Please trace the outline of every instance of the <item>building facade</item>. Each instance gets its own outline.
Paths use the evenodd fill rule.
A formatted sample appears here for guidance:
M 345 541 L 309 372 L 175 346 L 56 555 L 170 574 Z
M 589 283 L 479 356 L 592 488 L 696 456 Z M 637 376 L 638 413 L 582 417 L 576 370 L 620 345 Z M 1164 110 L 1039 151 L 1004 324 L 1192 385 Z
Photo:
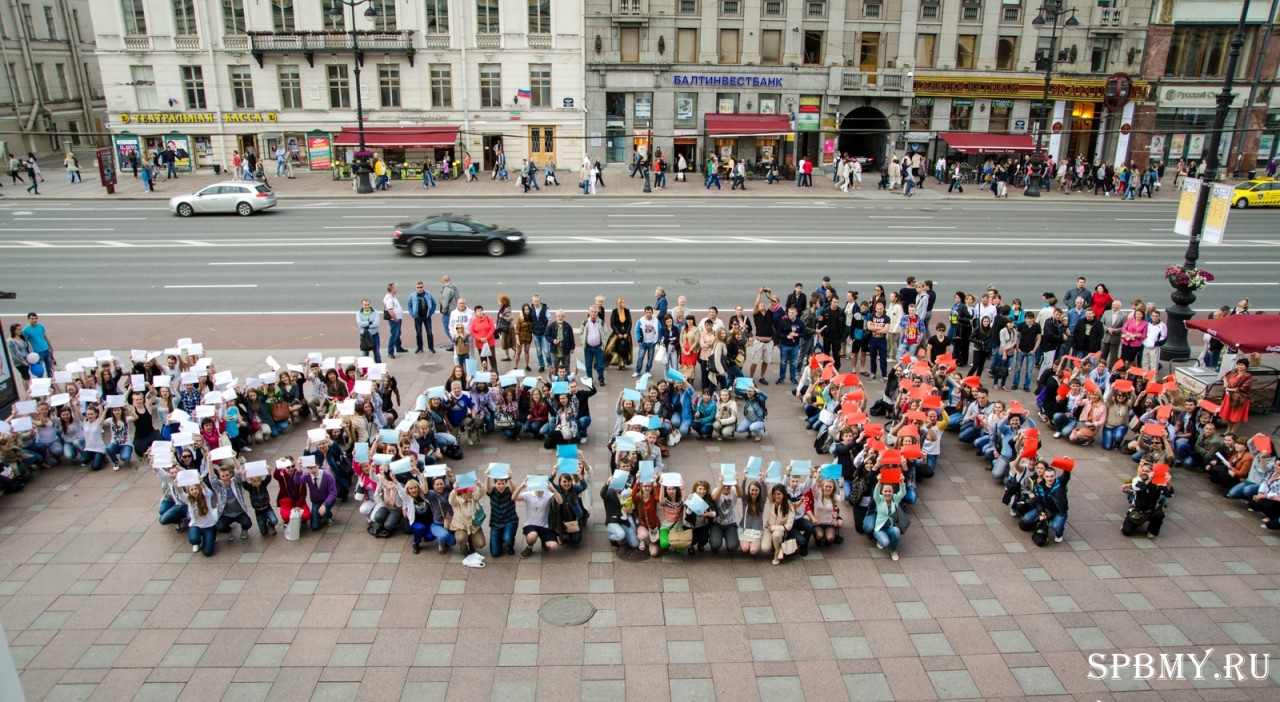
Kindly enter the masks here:
M 0 66 L 4 69 L 0 83 L 0 138 L 9 153 L 42 155 L 61 152 L 65 149 L 95 144 L 101 136 L 105 105 L 101 79 L 94 57 L 94 37 L 89 18 L 89 0 L 0 0 Z
M 1175 163 L 1180 160 L 1201 161 L 1207 157 L 1206 149 L 1226 71 L 1231 39 L 1238 25 L 1243 4 L 1240 0 L 1213 2 L 1205 0 L 1158 0 L 1151 19 L 1148 59 L 1144 65 L 1144 76 L 1155 86 L 1153 100 L 1139 111 L 1136 128 L 1135 150 L 1142 155 Z M 1219 151 L 1219 174 L 1228 173 L 1242 176 L 1253 170 L 1262 170 L 1280 147 L 1280 92 L 1275 91 L 1280 63 L 1280 36 L 1275 35 L 1278 4 L 1275 0 L 1252 0 L 1247 19 L 1245 42 L 1234 78 L 1233 97 Z
M 582 11 L 577 0 L 370 0 L 353 9 L 335 0 L 94 0 L 93 11 L 99 59 L 107 88 L 108 125 L 119 155 L 152 151 L 172 141 L 191 158 L 184 167 L 228 166 L 234 152 L 271 157 L 281 145 L 311 170 L 343 170 L 359 144 L 357 105 L 362 102 L 366 146 L 393 164 L 469 157 L 487 169 L 501 150 L 511 164 L 528 157 L 541 165 L 550 159 L 572 165 L 583 154 Z M 334 5 L 343 10 L 340 20 L 329 14 Z
M 838 152 L 882 162 L 892 154 L 918 150 L 932 156 L 952 150 L 941 135 L 951 132 L 1033 136 L 1044 125 L 1043 148 L 1056 157 L 1080 154 L 1112 160 L 1127 149 L 1134 107 L 1147 99 L 1148 84 L 1134 79 L 1130 104 L 1110 115 L 1103 106 L 1108 77 L 1115 73 L 1139 75 L 1151 0 L 1066 0 L 1061 8 L 1075 11 L 1076 26 L 1059 25 L 1055 42 L 1050 25 L 1033 24 L 1043 3 L 1054 7 L 1057 0 L 788 0 L 586 0 L 587 131 L 591 149 L 603 150 L 608 161 L 626 161 L 652 137 L 657 148 L 701 165 L 711 152 L 755 160 L 797 161 L 800 156 L 828 164 Z M 1044 99 L 1044 69 L 1054 70 L 1047 103 Z M 1022 138 L 1020 150 L 1030 151 L 1032 142 Z M 772 115 L 786 116 L 785 127 Z

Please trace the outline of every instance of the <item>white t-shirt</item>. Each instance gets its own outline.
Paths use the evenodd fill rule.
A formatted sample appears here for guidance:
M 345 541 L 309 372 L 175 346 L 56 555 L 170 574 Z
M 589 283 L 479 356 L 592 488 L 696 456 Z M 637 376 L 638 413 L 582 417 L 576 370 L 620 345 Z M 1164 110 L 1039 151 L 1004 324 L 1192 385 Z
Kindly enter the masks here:
M 384 309 L 391 312 L 392 320 L 399 320 L 403 318 L 403 309 L 397 298 L 393 295 L 389 293 L 384 297 L 383 304 Z
M 521 497 L 525 503 L 526 509 L 524 521 L 526 525 L 549 528 L 549 519 L 550 507 L 553 497 L 549 489 L 543 492 L 540 499 L 535 492 L 529 491 L 522 493 Z

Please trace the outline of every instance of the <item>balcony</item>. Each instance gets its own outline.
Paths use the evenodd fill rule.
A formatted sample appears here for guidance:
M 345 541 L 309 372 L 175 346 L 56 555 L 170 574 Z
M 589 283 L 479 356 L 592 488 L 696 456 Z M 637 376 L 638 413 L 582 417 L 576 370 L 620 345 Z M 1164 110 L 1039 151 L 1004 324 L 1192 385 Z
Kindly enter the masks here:
M 501 34 L 495 33 L 490 34 L 476 34 L 476 46 L 480 49 L 501 49 Z
M 451 43 L 449 34 L 424 34 L 425 49 L 434 50 L 445 50 L 450 49 Z
M 187 35 L 185 36 L 178 36 L 174 38 L 174 47 L 177 52 L 194 53 L 201 50 L 200 40 L 198 36 L 194 35 Z
M 552 49 L 552 34 L 527 34 L 527 40 L 528 48 L 533 49 L 543 49 L 548 50 Z
M 614 25 L 626 25 L 630 26 L 647 25 L 649 19 L 644 0 L 613 0 L 611 10 L 611 18 Z
M 250 44 L 249 37 L 245 35 L 224 35 L 222 38 L 222 45 L 224 50 L 231 51 L 244 52 L 250 50 Z
M 618 14 L 629 15 L 639 15 L 642 11 L 642 0 L 619 0 L 618 9 Z
M 314 67 L 314 53 L 319 52 L 351 51 L 352 47 L 352 32 L 336 31 L 251 32 L 247 34 L 248 47 L 259 65 L 263 66 L 265 54 L 301 53 L 310 66 Z M 407 55 L 412 67 L 416 50 L 412 40 L 413 30 L 387 32 L 370 30 L 360 30 L 356 33 L 356 42 L 360 51 L 376 51 L 386 53 L 402 53 Z M 224 44 L 231 37 L 224 37 Z
M 147 36 L 134 35 L 125 36 L 123 42 L 125 51 L 130 52 L 151 52 L 152 44 L 151 38 Z
M 864 72 L 858 71 L 854 68 L 848 68 L 842 77 L 841 86 L 842 91 L 858 92 L 865 94 L 880 94 L 889 95 L 902 94 L 910 88 L 903 74 L 896 72 Z
M 1107 8 L 1097 7 L 1094 12 L 1093 23 L 1094 27 L 1120 27 L 1122 22 L 1122 10 L 1119 8 Z

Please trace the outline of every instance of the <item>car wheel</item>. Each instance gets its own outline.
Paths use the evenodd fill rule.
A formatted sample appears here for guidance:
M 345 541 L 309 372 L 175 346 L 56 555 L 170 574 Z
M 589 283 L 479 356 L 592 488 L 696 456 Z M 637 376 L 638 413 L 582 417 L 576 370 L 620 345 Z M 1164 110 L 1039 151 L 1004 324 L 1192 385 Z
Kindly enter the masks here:
M 1247 198 L 1239 198 L 1235 203 L 1235 207 L 1238 209 L 1247 209 L 1249 205 Z
M 506 244 L 499 240 L 490 240 L 486 246 L 486 250 L 489 255 L 495 257 L 499 257 L 505 254 L 506 248 Z
M 194 212 L 193 208 L 190 204 L 186 203 L 180 203 L 177 208 L 177 214 L 182 217 L 188 217 L 192 216 Z
M 427 256 L 429 251 L 427 241 L 420 239 L 416 239 L 409 243 L 408 250 L 412 256 L 421 258 Z
M 248 202 L 242 202 L 237 205 L 236 211 L 238 215 L 245 216 L 249 216 L 253 214 L 253 208 Z

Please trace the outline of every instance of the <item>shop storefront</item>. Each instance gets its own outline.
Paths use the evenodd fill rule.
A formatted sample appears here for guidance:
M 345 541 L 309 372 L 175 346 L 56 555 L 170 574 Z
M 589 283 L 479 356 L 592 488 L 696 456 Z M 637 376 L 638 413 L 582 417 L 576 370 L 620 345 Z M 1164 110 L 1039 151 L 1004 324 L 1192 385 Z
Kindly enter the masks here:
M 124 159 L 136 153 L 141 161 L 153 161 L 156 152 L 171 150 L 175 153 L 175 169 L 180 172 L 193 172 L 199 168 L 223 169 L 230 166 L 217 156 L 220 149 L 229 155 L 232 149 L 242 154 L 255 153 L 261 157 L 274 152 L 274 141 L 270 146 L 271 151 L 265 152 L 263 127 L 279 123 L 275 112 L 231 112 L 218 114 L 209 112 L 173 113 L 140 112 L 114 114 L 111 127 L 116 131 L 113 140 L 121 167 L 129 167 Z M 275 133 L 276 140 L 285 139 L 285 135 Z M 292 135 L 302 145 L 302 135 Z
M 705 129 L 709 148 L 713 149 L 716 156 L 722 159 L 730 157 L 747 162 L 753 170 L 767 163 L 773 163 L 781 155 L 780 144 L 791 133 L 790 120 L 784 115 L 738 114 L 710 114 L 705 116 Z
M 416 127 L 365 127 L 363 136 L 365 147 L 380 157 L 389 167 L 392 179 L 421 179 L 423 163 L 448 169 L 458 151 L 458 127 L 450 126 Z M 361 142 L 359 129 L 346 127 L 332 141 L 335 152 L 336 169 L 343 172 L 348 167 Z M 347 177 L 340 173 L 337 177 L 343 178 Z
M 1185 85 L 1173 86 L 1165 85 L 1160 88 L 1150 149 L 1152 157 L 1162 159 L 1174 165 L 1180 160 L 1201 162 L 1208 155 L 1205 151 L 1216 113 L 1216 97 L 1221 91 L 1221 86 L 1201 85 Z M 1220 165 L 1231 150 L 1233 133 L 1224 130 L 1218 156 Z M 1235 125 L 1238 117 L 1237 107 L 1245 101 L 1238 90 L 1234 102 L 1227 116 L 1226 125 Z

